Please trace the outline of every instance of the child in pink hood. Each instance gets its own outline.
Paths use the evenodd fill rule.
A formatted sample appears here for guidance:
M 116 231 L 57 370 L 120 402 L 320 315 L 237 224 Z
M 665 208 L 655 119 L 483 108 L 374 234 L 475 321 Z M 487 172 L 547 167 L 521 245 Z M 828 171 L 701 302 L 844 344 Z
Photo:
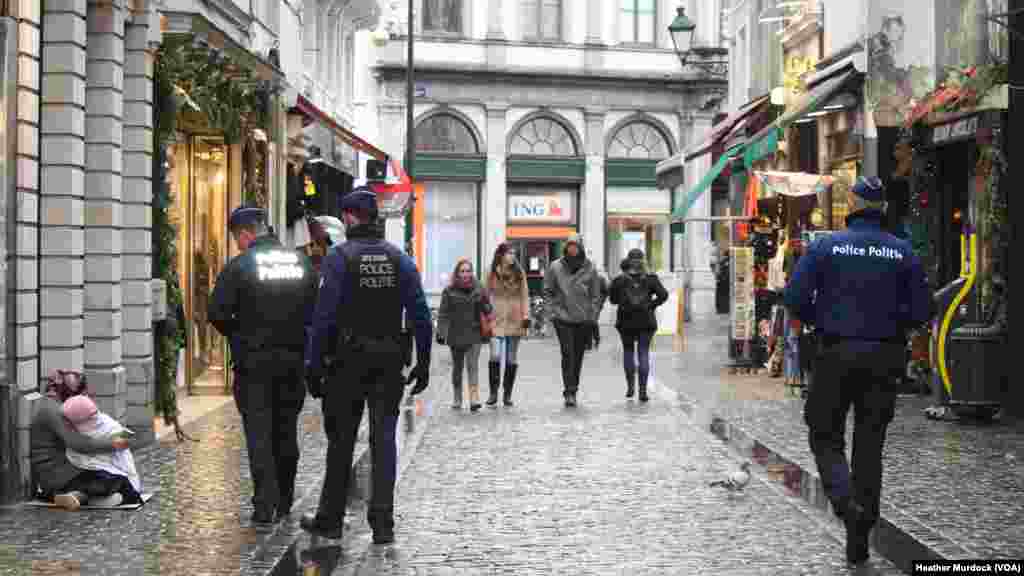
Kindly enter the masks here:
M 141 502 L 141 481 L 136 469 L 132 454 L 129 449 L 116 450 L 110 453 L 88 454 L 80 453 L 68 448 L 66 454 L 69 462 L 80 469 L 97 471 L 125 478 L 127 482 L 122 484 L 121 495 L 124 504 Z M 99 411 L 94 401 L 86 395 L 79 395 L 66 399 L 62 408 L 64 416 L 80 434 L 93 438 L 111 437 L 127 433 L 127 429 L 107 414 Z

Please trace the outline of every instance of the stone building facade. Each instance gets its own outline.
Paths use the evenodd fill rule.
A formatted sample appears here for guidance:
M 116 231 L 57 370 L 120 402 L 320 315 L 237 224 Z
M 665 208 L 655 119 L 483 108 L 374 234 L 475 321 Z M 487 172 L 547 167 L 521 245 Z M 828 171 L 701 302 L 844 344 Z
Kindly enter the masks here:
M 8 247 L 8 290 L 15 309 L 7 311 L 13 340 L 8 346 L 13 426 L 10 436 L 15 454 L 4 482 L 28 487 L 29 421 L 47 372 L 59 368 L 85 371 L 101 409 L 142 432 L 152 434 L 151 208 L 152 128 L 152 36 L 155 16 L 147 0 L 18 0 L 8 9 L 17 29 L 17 77 L 15 145 L 15 189 L 9 211 L 14 240 Z

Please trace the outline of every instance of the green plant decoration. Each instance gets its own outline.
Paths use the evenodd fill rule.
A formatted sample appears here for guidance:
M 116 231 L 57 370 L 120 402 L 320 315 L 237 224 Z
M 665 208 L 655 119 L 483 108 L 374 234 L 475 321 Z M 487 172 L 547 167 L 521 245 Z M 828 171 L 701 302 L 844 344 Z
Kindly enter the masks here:
M 235 143 L 252 128 L 269 126 L 270 115 L 267 95 L 256 88 L 250 73 L 212 55 L 209 51 L 196 47 L 187 39 L 169 38 L 157 50 L 154 65 L 154 180 L 153 209 L 154 277 L 164 280 L 167 287 L 168 313 L 175 315 L 182 304 L 182 295 L 177 272 L 177 222 L 173 222 L 168 211 L 171 200 L 164 173 L 167 149 L 180 122 L 192 123 L 201 122 L 222 133 L 226 144 Z M 157 385 L 155 408 L 168 425 L 173 425 L 178 440 L 191 439 L 180 429 L 176 393 L 176 376 L 178 352 L 185 344 L 184 325 L 172 332 L 161 330 L 155 335 L 154 360 Z

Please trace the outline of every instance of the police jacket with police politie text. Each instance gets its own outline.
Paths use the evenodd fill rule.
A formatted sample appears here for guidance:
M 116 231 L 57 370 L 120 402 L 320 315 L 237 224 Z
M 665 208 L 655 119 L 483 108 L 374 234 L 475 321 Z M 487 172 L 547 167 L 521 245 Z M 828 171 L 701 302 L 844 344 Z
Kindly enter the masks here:
M 306 328 L 311 322 L 316 299 L 317 278 L 307 256 L 286 248 L 273 235 L 263 235 L 253 240 L 247 251 L 232 259 L 218 277 L 209 309 L 209 320 L 219 332 L 229 339 L 234 363 L 244 362 L 245 354 L 260 350 L 288 350 L 302 354 L 306 340 Z
M 418 363 L 429 364 L 432 339 L 432 324 L 428 305 L 414 261 L 396 247 L 383 240 L 377 227 L 370 225 L 354 226 L 347 231 L 347 242 L 332 248 L 322 263 L 320 292 L 314 317 L 312 334 L 306 356 L 306 365 L 315 372 L 322 370 L 323 357 L 335 354 L 341 336 L 357 341 L 363 339 L 399 339 L 402 330 L 403 312 L 413 319 Z
M 908 242 L 894 236 L 883 229 L 883 212 L 873 209 L 865 209 L 850 214 L 847 219 L 848 228 L 815 241 L 800 259 L 784 297 L 786 306 L 804 323 L 815 325 L 817 332 L 828 337 L 858 340 L 902 342 L 907 331 L 929 321 L 931 300 L 923 268 Z

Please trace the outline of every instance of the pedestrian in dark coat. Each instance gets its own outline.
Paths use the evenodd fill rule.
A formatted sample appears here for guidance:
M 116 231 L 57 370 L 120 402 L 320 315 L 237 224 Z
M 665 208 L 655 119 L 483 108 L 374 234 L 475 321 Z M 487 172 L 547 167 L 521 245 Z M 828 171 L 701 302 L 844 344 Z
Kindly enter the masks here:
M 623 344 L 623 363 L 627 384 L 626 398 L 633 398 L 637 373 L 639 370 L 639 401 L 648 402 L 647 386 L 650 368 L 650 345 L 657 328 L 655 309 L 667 301 L 669 295 L 656 274 L 648 273 L 643 252 L 638 249 L 632 249 L 621 263 L 622 274 L 614 279 L 609 290 L 609 301 L 618 307 L 617 311 L 616 326 Z
M 593 345 L 594 336 L 597 332 L 597 322 L 605 301 L 605 297 L 601 287 L 601 279 L 592 262 L 587 258 L 580 237 L 574 234 L 567 240 L 563 256 L 550 265 L 544 277 L 544 298 L 548 317 L 552 319 L 557 333 L 561 352 L 564 403 L 566 407 L 576 407 L 584 352 Z
M 470 410 L 474 412 L 481 408 L 479 393 L 479 357 L 482 343 L 490 340 L 482 334 L 483 323 L 482 317 L 493 318 L 493 308 L 482 286 L 475 276 L 472 263 L 467 259 L 460 259 L 456 266 L 450 284 L 443 292 L 438 314 L 438 327 L 436 339 L 439 344 L 447 344 L 451 349 L 453 365 L 452 371 L 453 409 L 462 409 L 462 375 L 464 367 L 468 375 Z

